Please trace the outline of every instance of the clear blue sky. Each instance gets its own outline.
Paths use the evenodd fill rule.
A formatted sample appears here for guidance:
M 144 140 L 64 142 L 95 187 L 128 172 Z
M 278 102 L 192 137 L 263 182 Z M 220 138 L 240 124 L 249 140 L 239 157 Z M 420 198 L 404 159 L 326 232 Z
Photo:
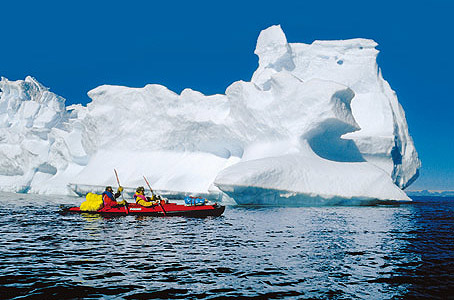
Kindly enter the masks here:
M 406 113 L 408 123 L 423 165 L 420 178 L 409 189 L 454 189 L 454 123 L 453 119 L 454 103 L 452 94 L 454 62 L 452 53 L 454 48 L 454 5 L 453 1 L 250 1 L 124 1 L 120 3 L 111 1 L 9 1 L 1 3 L 0 75 L 12 80 L 22 79 L 31 74 L 54 92 L 66 98 L 67 104 L 86 103 L 90 100 L 86 95 L 89 90 L 103 84 L 110 84 L 141 87 L 148 83 L 160 83 L 177 92 L 187 87 L 209 94 L 224 93 L 226 87 L 236 80 L 249 80 L 259 61 L 253 52 L 259 32 L 271 25 L 281 24 L 289 42 L 311 42 L 317 39 L 371 38 L 378 42 L 380 53 L 378 61 L 385 78 L 396 92 Z

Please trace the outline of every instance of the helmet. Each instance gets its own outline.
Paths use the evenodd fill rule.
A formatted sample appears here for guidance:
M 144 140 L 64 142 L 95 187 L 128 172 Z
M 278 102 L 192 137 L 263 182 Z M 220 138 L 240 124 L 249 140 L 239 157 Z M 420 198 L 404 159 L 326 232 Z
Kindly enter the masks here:
M 143 186 L 139 186 L 136 190 L 136 192 L 142 192 L 140 191 L 144 192 L 144 187 Z
M 112 186 L 106 186 L 105 190 L 108 191 L 109 190 L 113 190 Z

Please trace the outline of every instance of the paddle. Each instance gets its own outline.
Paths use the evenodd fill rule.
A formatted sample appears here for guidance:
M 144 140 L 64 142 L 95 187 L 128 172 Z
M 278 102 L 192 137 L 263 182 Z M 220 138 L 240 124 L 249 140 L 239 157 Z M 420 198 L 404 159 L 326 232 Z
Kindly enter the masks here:
M 116 177 L 119 188 L 121 186 L 120 183 L 118 175 L 116 169 L 114 169 L 114 170 Z M 127 207 L 127 203 L 125 203 L 125 209 L 127 215 L 129 212 Z M 123 194 L 120 191 L 123 201 L 125 201 Z
M 152 194 L 153 197 L 154 195 L 153 191 L 148 181 L 144 175 L 143 177 L 149 188 Z M 158 202 L 161 208 L 164 215 L 165 217 L 166 215 L 166 213 L 162 205 L 160 200 L 158 198 Z

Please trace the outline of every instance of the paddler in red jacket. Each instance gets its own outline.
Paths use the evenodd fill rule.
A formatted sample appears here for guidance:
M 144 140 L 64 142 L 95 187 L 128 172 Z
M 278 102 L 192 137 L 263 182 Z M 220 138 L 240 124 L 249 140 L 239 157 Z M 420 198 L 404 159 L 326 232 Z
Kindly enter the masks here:
M 158 202 L 154 200 L 156 200 L 154 195 L 151 197 L 146 197 L 144 194 L 144 188 L 143 186 L 139 186 L 136 190 L 136 192 L 133 196 L 137 204 L 141 205 L 145 207 L 153 206 L 158 204 Z
M 115 194 L 113 194 L 113 190 L 111 186 L 107 186 L 105 190 L 102 194 L 103 200 L 103 206 L 104 208 L 108 208 L 113 207 L 119 205 L 125 205 L 127 204 L 125 200 L 118 202 L 116 200 L 121 194 L 122 190 L 123 192 L 123 187 L 120 186 Z

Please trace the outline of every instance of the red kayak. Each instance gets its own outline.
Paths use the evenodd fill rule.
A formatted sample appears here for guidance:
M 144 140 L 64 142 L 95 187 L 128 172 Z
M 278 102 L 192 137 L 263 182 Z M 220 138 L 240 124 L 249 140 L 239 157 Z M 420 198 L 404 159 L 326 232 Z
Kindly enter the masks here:
M 173 203 L 166 203 L 162 200 L 162 205 L 158 204 L 150 207 L 145 207 L 134 203 L 130 203 L 126 206 L 119 206 L 108 208 L 103 208 L 96 211 L 81 211 L 79 207 L 73 207 L 67 208 L 62 211 L 64 213 L 84 213 L 108 215 L 137 215 L 160 216 L 176 216 L 199 217 L 205 217 L 212 216 L 216 217 L 222 215 L 225 209 L 225 206 L 221 206 L 217 204 L 209 205 L 196 205 L 190 206 Z

